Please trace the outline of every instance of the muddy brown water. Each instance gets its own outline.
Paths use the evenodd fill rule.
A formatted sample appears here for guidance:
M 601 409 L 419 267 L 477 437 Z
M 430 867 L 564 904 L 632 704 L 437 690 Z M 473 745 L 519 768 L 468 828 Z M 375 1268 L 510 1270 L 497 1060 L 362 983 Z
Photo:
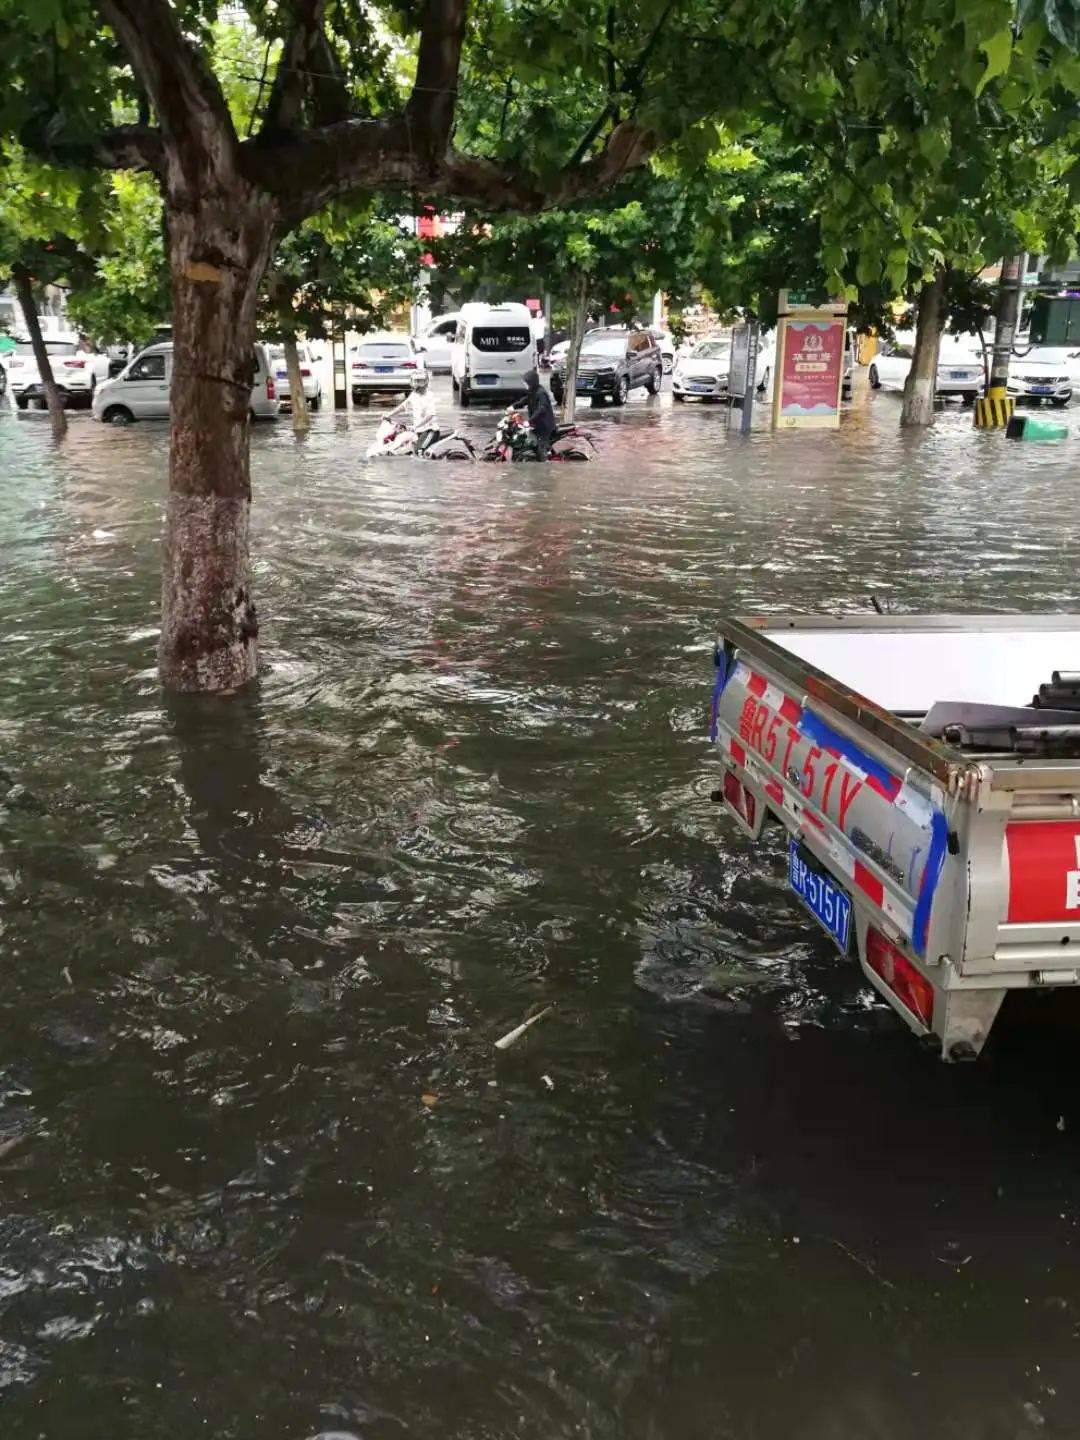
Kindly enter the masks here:
M 929 1058 L 787 898 L 779 844 L 752 851 L 717 814 L 706 728 L 716 616 L 764 608 L 863 610 L 871 593 L 914 610 L 1077 609 L 1076 446 L 1008 446 L 951 409 L 930 436 L 898 436 L 890 397 L 858 405 L 839 435 L 725 437 L 719 414 L 663 397 L 591 417 L 602 453 L 591 466 L 491 468 L 363 462 L 378 416 L 320 417 L 301 446 L 283 426 L 255 434 L 255 576 L 267 668 L 256 690 L 235 700 L 163 702 L 153 677 L 155 604 L 167 436 L 158 425 L 112 431 L 78 418 L 59 452 L 42 426 L 0 411 L 0 1414 L 5 1439 L 514 1440 L 863 1440 L 1080 1433 L 1080 1009 L 1066 996 L 1008 1008 L 980 1064 L 948 1068 Z M 537 1005 L 556 1007 L 506 1053 L 492 1043 Z M 495 418 L 478 410 L 464 422 L 480 437 Z

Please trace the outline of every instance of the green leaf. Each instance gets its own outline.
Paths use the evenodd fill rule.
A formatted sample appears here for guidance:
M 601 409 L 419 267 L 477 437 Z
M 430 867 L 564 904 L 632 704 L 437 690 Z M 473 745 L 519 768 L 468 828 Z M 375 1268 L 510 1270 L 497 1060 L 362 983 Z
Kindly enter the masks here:
M 987 58 L 986 67 L 975 88 L 976 98 L 980 95 L 990 81 L 1008 70 L 1012 56 L 1013 36 L 1011 26 L 1006 28 L 981 41 L 979 47 Z
M 878 70 L 874 60 L 864 57 L 856 66 L 852 76 L 852 89 L 857 103 L 863 111 L 872 109 L 879 96 L 880 91 Z
M 936 171 L 941 168 L 949 157 L 951 148 L 950 143 L 950 133 L 946 124 L 937 126 L 926 126 L 919 130 L 917 137 L 917 144 L 920 153 Z

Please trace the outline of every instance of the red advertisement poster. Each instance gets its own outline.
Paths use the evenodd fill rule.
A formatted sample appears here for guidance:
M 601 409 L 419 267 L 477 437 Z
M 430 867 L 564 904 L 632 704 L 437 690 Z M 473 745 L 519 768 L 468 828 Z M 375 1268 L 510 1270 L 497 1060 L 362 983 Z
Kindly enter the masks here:
M 802 425 L 825 426 L 838 424 L 846 327 L 843 319 L 787 319 L 784 323 L 782 363 L 778 412 L 780 425 L 786 428 Z

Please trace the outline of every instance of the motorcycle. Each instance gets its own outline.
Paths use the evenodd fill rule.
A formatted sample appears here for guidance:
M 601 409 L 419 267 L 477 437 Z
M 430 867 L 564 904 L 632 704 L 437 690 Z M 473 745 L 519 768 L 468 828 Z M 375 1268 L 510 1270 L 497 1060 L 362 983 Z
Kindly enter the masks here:
M 438 430 L 429 444 L 421 451 L 416 451 L 417 435 L 403 420 L 387 416 L 380 423 L 375 439 L 367 451 L 367 459 L 409 457 L 425 460 L 464 460 L 475 461 L 477 457 L 476 448 L 469 439 L 453 430 Z
M 494 462 L 535 461 L 539 458 L 536 451 L 535 438 L 525 416 L 511 405 L 503 414 L 493 438 L 480 457 L 483 461 Z M 553 462 L 587 461 L 596 453 L 593 435 L 573 424 L 561 424 L 556 427 L 547 459 Z

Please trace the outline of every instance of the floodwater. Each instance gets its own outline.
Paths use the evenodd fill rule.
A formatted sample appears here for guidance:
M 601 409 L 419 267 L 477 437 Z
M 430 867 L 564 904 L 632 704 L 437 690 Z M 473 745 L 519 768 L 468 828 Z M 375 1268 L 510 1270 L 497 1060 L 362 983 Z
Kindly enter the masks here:
M 378 416 L 323 417 L 299 446 L 285 425 L 255 434 L 255 583 L 263 622 L 265 675 L 243 698 L 163 703 L 154 681 L 156 582 L 167 438 L 162 426 L 109 430 L 79 418 L 57 453 L 43 424 L 0 413 L 0 1415 L 4 1440 L 396 1440 L 864 1440 L 1001 1440 L 1080 1433 L 1080 1008 L 1066 995 L 1008 1007 L 978 1065 L 950 1068 L 929 1057 L 786 896 L 780 845 L 752 851 L 709 801 L 717 774 L 705 740 L 716 617 L 765 608 L 865 611 L 869 595 L 916 610 L 1077 609 L 1076 445 L 1032 447 L 977 434 L 955 409 L 927 436 L 898 435 L 892 397 L 859 399 L 839 435 L 726 437 L 720 411 L 674 406 L 667 395 L 592 417 L 602 456 L 589 466 L 495 468 L 362 460 Z M 495 1039 L 545 1004 L 555 1007 L 505 1052 Z M 495 417 L 469 412 L 478 436 Z

